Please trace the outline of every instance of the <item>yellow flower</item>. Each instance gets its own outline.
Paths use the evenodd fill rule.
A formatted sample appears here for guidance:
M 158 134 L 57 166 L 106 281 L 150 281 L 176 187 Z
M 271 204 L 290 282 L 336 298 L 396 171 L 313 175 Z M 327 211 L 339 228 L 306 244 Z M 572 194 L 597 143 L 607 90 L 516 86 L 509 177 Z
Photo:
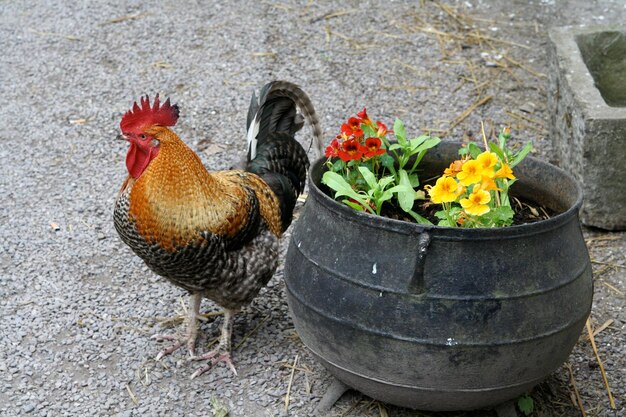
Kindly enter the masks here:
M 492 152 L 486 151 L 482 153 L 475 159 L 486 169 L 495 167 L 495 166 L 499 160 L 496 154 Z
M 479 161 L 475 160 L 468 160 L 463 164 L 462 169 L 457 175 L 457 177 L 460 181 L 462 185 L 467 186 L 481 181 L 483 172 L 483 165 Z
M 430 187 L 428 190 L 430 196 L 433 203 L 440 204 L 446 202 L 454 202 L 459 194 L 459 185 L 455 179 L 450 177 L 440 177 L 437 181 L 434 187 Z
M 495 178 L 507 178 L 512 180 L 516 178 L 513 173 L 512 169 L 506 164 L 503 163 L 501 168 L 495 173 Z
M 496 154 L 492 152 L 485 151 L 479 155 L 476 159 L 483 167 L 483 173 L 482 171 L 483 180 L 484 182 L 485 177 L 489 178 L 493 178 L 495 175 L 494 167 L 499 161 L 499 160 Z
M 500 191 L 494 179 L 487 176 L 483 176 L 480 184 L 479 184 L 474 188 L 476 189 L 480 188 L 482 190 L 489 191 L 493 190 L 497 190 Z
M 488 192 L 481 189 L 477 189 L 472 192 L 468 197 L 460 200 L 461 205 L 467 214 L 480 216 L 490 211 L 488 204 L 492 198 Z

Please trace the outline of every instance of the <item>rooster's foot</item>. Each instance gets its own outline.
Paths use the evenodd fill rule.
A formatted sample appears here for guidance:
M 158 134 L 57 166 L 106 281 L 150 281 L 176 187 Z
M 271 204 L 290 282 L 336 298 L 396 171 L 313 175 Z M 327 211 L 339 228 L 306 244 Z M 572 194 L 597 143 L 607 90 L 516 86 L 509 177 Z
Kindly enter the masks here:
M 169 347 L 159 352 L 155 359 L 157 362 L 164 357 L 169 355 L 186 345 L 191 357 L 195 357 L 195 341 L 196 337 L 190 337 L 182 339 L 176 336 L 163 334 L 158 334 L 151 337 L 159 342 L 164 340 L 174 341 L 174 343 Z
M 163 341 L 165 340 L 174 341 L 174 344 L 166 349 L 162 350 L 156 357 L 157 361 L 166 356 L 171 354 L 184 346 L 186 346 L 191 357 L 195 357 L 195 345 L 198 333 L 197 320 L 199 313 L 199 309 L 202 297 L 198 294 L 192 294 L 190 298 L 190 306 L 188 313 L 186 327 L 187 325 L 187 335 L 181 338 L 181 337 L 173 335 L 161 334 L 154 335 L 152 338 L 158 341 Z
M 224 321 L 222 325 L 220 340 L 218 346 L 213 350 L 203 355 L 195 357 L 192 357 L 192 360 L 209 360 L 209 363 L 192 374 L 191 379 L 195 378 L 212 369 L 218 363 L 223 362 L 228 366 L 235 376 L 237 376 L 237 372 L 231 357 L 231 342 L 232 328 L 234 320 L 234 316 L 238 310 L 229 309 L 225 309 L 224 314 Z
M 221 362 L 225 363 L 233 373 L 237 377 L 237 372 L 232 360 L 230 352 L 222 352 L 219 348 L 206 354 L 199 356 L 192 357 L 191 359 L 195 361 L 210 360 L 208 364 L 198 369 L 191 375 L 191 379 L 193 379 L 212 369 L 216 365 Z

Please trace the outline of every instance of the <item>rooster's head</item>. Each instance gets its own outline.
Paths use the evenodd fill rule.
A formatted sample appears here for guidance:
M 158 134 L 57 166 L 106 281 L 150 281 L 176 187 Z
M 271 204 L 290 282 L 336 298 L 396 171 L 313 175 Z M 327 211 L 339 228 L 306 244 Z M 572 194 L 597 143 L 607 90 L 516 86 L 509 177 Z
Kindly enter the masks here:
M 155 158 L 159 151 L 160 141 L 156 136 L 155 132 L 156 128 L 161 127 L 174 126 L 178 119 L 179 113 L 179 109 L 177 105 L 171 105 L 169 98 L 161 105 L 157 94 L 152 107 L 148 96 L 142 97 L 140 100 L 141 107 L 135 102 L 132 109 L 126 112 L 123 117 L 120 124 L 121 134 L 119 138 L 126 140 L 131 144 L 127 154 L 126 163 L 129 174 L 134 178 L 138 178 L 147 167 L 151 160 Z

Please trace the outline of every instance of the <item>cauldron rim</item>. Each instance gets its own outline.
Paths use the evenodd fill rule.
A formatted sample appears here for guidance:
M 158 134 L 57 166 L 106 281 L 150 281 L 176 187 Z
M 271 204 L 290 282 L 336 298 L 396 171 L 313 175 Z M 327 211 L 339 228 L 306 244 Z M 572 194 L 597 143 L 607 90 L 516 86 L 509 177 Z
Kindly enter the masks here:
M 309 194 L 328 210 L 334 212 L 340 216 L 375 228 L 388 230 L 396 233 L 411 234 L 417 234 L 427 231 L 452 240 L 459 239 L 502 239 L 533 235 L 557 228 L 577 217 L 583 202 L 583 192 L 579 183 L 568 173 L 562 169 L 532 156 L 527 156 L 518 167 L 531 166 L 536 169 L 550 171 L 567 182 L 569 187 L 574 189 L 575 197 L 572 202 L 567 204 L 568 208 L 548 219 L 530 223 L 497 228 L 458 228 L 414 223 L 357 211 L 335 200 L 322 191 L 320 187 L 323 170 L 323 165 L 327 158 L 321 156 L 310 166 L 308 180 Z M 436 149 L 449 151 L 453 148 L 458 151 L 461 142 L 440 142 Z M 526 178 L 518 177 L 520 181 L 512 185 L 519 187 L 523 180 L 528 181 L 533 178 Z M 428 160 L 428 152 L 421 164 Z M 433 152 L 432 148 L 429 152 Z

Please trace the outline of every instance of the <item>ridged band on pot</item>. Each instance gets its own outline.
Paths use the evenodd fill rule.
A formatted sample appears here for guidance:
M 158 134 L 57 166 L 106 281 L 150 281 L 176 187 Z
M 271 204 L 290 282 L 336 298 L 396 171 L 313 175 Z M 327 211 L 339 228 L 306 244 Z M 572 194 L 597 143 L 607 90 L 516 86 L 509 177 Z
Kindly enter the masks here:
M 571 177 L 558 168 L 529 157 L 516 167 L 517 183 L 512 186 L 512 193 L 538 202 L 561 213 L 538 223 L 494 229 L 466 229 L 419 225 L 357 212 L 331 199 L 320 188 L 323 160 L 318 160 L 311 168 L 310 192 L 305 208 L 294 228 L 285 266 L 285 278 L 290 309 L 299 335 L 304 343 L 338 379 L 369 396 L 398 405 L 427 410 L 454 410 L 479 408 L 499 403 L 522 394 L 560 366 L 570 353 L 590 312 L 592 297 L 591 265 L 578 220 L 582 197 L 580 187 Z M 458 143 L 442 143 L 424 157 L 420 179 L 438 175 L 457 157 Z

